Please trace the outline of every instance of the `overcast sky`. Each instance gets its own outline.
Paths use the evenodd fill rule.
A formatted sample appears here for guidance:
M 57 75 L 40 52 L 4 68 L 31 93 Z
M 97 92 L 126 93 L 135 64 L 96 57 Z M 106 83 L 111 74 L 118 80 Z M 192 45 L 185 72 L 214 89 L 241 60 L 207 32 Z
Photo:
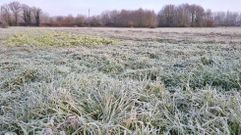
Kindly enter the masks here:
M 32 6 L 40 7 L 44 11 L 49 13 L 49 15 L 67 15 L 71 14 L 73 15 L 82 14 L 87 15 L 88 13 L 88 9 L 90 9 L 91 13 L 91 15 L 95 15 L 101 13 L 101 12 L 106 10 L 121 9 L 135 9 L 140 8 L 156 10 L 154 11 L 158 12 L 164 5 L 169 4 L 174 4 L 176 5 L 184 3 L 194 4 L 198 4 L 202 6 L 206 9 L 210 9 L 213 11 L 226 11 L 228 10 L 233 11 L 237 11 L 241 12 L 241 0 L 16 0 L 18 1 L 26 4 Z M 0 0 L 0 5 L 10 2 L 14 0 Z

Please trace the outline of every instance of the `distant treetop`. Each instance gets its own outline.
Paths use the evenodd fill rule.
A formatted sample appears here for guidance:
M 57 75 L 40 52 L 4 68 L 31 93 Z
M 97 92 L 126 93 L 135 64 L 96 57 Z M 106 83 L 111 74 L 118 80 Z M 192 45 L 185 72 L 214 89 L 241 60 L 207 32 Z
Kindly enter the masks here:
M 241 26 L 241 13 L 235 12 L 212 12 L 210 9 L 206 10 L 202 7 L 198 5 L 181 4 L 177 6 L 175 5 L 167 5 L 162 8 L 158 14 L 151 10 L 138 9 L 136 10 L 126 10 L 124 9 L 119 11 L 115 10 L 111 11 L 106 11 L 99 15 L 93 16 L 89 16 L 79 15 L 75 16 L 75 17 L 71 15 L 67 16 L 50 16 L 39 8 L 35 7 L 31 7 L 25 4 L 22 4 L 18 2 L 11 2 L 11 3 L 0 6 L 0 25 L 19 26 L 37 26 L 70 27 L 84 27 L 88 26 L 93 27 L 147 27 L 151 28 L 160 27 L 203 27 L 226 26 Z

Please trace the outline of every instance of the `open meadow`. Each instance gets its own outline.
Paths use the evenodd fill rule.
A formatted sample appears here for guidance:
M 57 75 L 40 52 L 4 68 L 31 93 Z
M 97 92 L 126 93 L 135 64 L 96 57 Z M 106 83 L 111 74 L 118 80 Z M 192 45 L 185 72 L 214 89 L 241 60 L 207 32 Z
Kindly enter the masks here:
M 155 29 L 133 28 L 56 28 L 11 27 L 4 29 L 0 29 L 0 134 L 18 134 L 33 135 L 37 134 L 52 135 L 67 135 L 71 134 L 78 135 L 157 135 L 163 134 L 178 135 L 196 134 L 205 135 L 236 135 L 241 134 L 241 28 L 159 28 Z

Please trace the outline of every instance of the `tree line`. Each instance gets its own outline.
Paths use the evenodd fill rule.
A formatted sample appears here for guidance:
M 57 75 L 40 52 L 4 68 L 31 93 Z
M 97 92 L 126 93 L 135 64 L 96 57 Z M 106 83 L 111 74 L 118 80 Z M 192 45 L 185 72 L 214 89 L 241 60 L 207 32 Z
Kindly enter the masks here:
M 0 25 L 19 26 L 42 26 L 65 27 L 84 27 L 88 26 L 95 27 L 147 27 L 151 28 L 160 27 L 203 27 L 226 26 L 241 26 L 241 13 L 228 11 L 226 12 L 213 12 L 209 9 L 205 9 L 201 6 L 193 4 L 172 5 L 165 5 L 157 14 L 152 10 L 146 10 L 142 9 L 134 10 L 121 10 L 105 11 L 99 15 L 93 16 L 88 17 L 83 15 L 71 16 L 73 15 L 63 16 L 50 16 L 40 9 L 40 8 L 28 6 L 28 5 L 17 2 L 11 2 L 0 7 Z
M 42 10 L 39 8 L 35 7 L 31 7 L 27 5 L 19 3 L 20 2 L 11 2 L 11 3 L 3 5 L 0 8 L 0 23 L 3 24 L 11 26 L 40 26 L 41 22 L 41 16 Z

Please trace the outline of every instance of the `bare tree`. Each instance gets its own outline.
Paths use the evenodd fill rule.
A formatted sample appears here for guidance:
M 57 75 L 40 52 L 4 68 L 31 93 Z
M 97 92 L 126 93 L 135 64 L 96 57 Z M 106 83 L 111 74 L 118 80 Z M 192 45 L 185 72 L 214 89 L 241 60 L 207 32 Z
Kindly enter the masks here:
M 215 12 L 214 14 L 213 12 L 214 18 L 214 25 L 217 26 L 224 26 L 225 24 L 225 16 L 226 16 L 224 12 Z
M 205 13 L 204 18 L 204 22 L 203 26 L 208 27 L 213 27 L 214 25 L 214 18 L 213 17 L 212 12 L 209 8 Z
M 238 26 L 241 26 L 241 14 L 240 12 L 237 20 L 239 20 L 237 22 Z
M 159 19 L 159 25 L 161 26 L 165 26 L 169 27 L 176 26 L 175 24 L 176 22 L 175 18 L 176 19 L 175 15 L 176 17 L 176 9 L 175 5 L 166 5 L 159 13 L 158 15 Z
M 77 17 L 75 19 L 75 25 L 79 27 L 83 27 L 85 24 L 86 17 L 82 15 L 77 15 Z
M 148 27 L 153 28 L 157 27 L 158 23 L 157 18 L 157 16 L 154 11 L 146 11 L 145 13 L 144 22 L 145 20 L 144 25 L 145 23 L 144 27 Z
M 228 11 L 226 14 L 226 23 L 225 21 L 227 27 L 228 26 L 237 26 L 238 25 L 237 21 L 238 23 L 238 15 L 239 17 L 238 13 L 234 12 L 232 12 Z
M 16 2 L 12 2 L 8 4 L 8 6 L 10 10 L 11 11 L 14 18 L 14 22 L 13 22 L 15 26 L 17 26 L 19 22 L 19 14 L 21 10 L 21 4 L 19 2 L 15 1 Z
M 112 24 L 109 23 L 111 22 L 110 13 L 109 11 L 106 11 L 102 13 L 101 16 L 101 22 L 104 26 L 108 26 Z
M 11 26 L 12 24 L 12 22 L 10 10 L 8 5 L 2 5 L 1 8 L 1 15 L 2 23 L 3 23 L 7 24 Z
M 76 25 L 75 22 L 75 18 L 71 15 L 69 15 L 65 17 L 64 18 L 63 22 L 64 20 L 64 26 L 71 27 L 71 26 L 75 26 Z
M 102 26 L 101 21 L 100 17 L 101 18 L 100 16 L 93 16 L 89 18 L 88 19 L 88 26 L 90 26 L 97 27 Z
M 121 27 L 156 27 L 157 25 L 157 17 L 154 11 L 148 10 L 139 9 L 137 10 L 127 10 L 115 11 L 117 10 L 111 11 L 107 11 L 101 14 L 101 21 L 103 26 Z
M 208 20 L 210 26 L 212 22 L 211 16 L 211 12 L 206 14 L 205 10 L 200 6 L 198 5 L 192 5 L 184 4 L 179 6 L 169 5 L 165 6 L 159 13 L 158 15 L 159 21 L 159 26 L 172 27 L 176 26 L 181 27 L 190 27 L 188 26 L 197 27 L 206 26 L 207 24 L 206 20 L 207 22 Z
M 240 18 L 239 20 L 240 16 L 239 13 L 235 12 L 232 12 L 228 11 L 226 12 L 219 12 L 213 13 L 214 18 L 214 22 L 215 24 L 213 25 L 220 26 L 240 26 Z
M 25 25 L 27 26 L 32 25 L 32 11 L 31 7 L 30 7 L 27 5 L 22 5 L 23 15 L 23 20 Z
M 204 14 L 204 10 L 201 6 L 197 5 L 192 5 L 190 6 L 191 20 L 191 26 L 202 26 Z
M 135 10 L 125 10 L 125 9 L 118 11 L 116 10 L 103 12 L 101 15 L 88 17 L 80 15 L 76 17 L 70 15 L 68 16 L 63 16 L 51 17 L 44 13 L 40 8 L 34 7 L 30 7 L 27 5 L 21 5 L 19 2 L 15 1 L 0 7 L 0 24 L 7 24 L 11 26 L 20 24 L 23 25 L 28 26 L 32 25 L 37 26 L 66 26 L 70 27 L 75 26 L 96 26 L 119 27 L 157 27 L 158 25 L 161 27 L 202 27 L 225 26 L 241 26 L 241 14 L 236 12 L 213 12 L 210 10 L 206 10 L 202 7 L 198 5 L 193 4 L 193 5 L 186 4 L 178 5 L 179 6 L 171 5 L 167 5 L 163 7 L 161 11 L 156 15 L 155 11 L 141 9 Z
M 34 18 L 35 22 L 35 26 L 40 26 L 40 21 L 41 9 L 39 8 L 34 7 L 33 6 L 32 11 Z
M 187 4 L 183 4 L 179 6 L 178 6 L 176 10 L 178 11 L 176 11 L 177 13 L 177 17 L 176 15 L 177 19 L 176 18 L 177 23 L 176 21 L 177 26 L 182 27 L 186 27 L 190 26 L 190 21 L 191 23 L 190 16 L 189 5 Z

